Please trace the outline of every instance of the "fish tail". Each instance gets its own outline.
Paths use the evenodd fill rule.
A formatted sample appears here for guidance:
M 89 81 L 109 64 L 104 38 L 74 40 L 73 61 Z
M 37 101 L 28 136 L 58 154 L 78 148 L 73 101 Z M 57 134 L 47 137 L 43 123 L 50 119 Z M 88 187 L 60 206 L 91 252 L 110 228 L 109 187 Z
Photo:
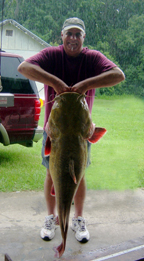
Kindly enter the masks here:
M 63 241 L 58 247 L 54 247 L 53 249 L 55 252 L 55 256 L 56 258 L 60 258 L 63 254 L 65 250 L 65 247 Z
M 68 226 L 69 214 L 67 214 L 67 210 L 65 208 L 64 214 L 62 218 L 62 221 L 63 225 L 62 223 L 64 234 L 64 239 L 65 237 L 65 233 L 67 233 Z
M 62 225 L 62 229 L 61 229 L 63 240 L 61 244 L 57 247 L 54 247 L 53 249 L 55 252 L 55 256 L 56 258 L 60 258 L 63 254 L 65 250 L 66 245 L 66 241 L 68 228 L 68 217 L 66 217 Z
M 70 175 L 72 178 L 75 184 L 77 184 L 76 176 L 75 175 L 74 165 L 74 161 L 72 158 L 69 162 L 69 171 Z

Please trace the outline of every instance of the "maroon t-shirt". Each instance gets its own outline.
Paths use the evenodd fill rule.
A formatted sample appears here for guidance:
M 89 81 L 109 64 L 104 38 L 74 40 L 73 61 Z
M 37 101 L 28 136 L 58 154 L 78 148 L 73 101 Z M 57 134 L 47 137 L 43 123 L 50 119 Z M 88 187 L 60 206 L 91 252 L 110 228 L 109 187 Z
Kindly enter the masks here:
M 106 58 L 101 52 L 94 50 L 90 50 L 85 46 L 79 56 L 75 57 L 71 57 L 66 54 L 64 50 L 63 45 L 56 47 L 48 47 L 44 49 L 37 54 L 25 60 L 28 62 L 39 66 L 46 71 L 56 76 L 65 82 L 68 86 L 72 86 L 77 83 L 88 78 L 98 75 L 102 73 L 111 69 L 117 66 L 113 62 Z M 53 104 L 53 102 L 47 103 L 53 100 L 56 94 L 53 88 L 44 84 L 45 100 L 45 109 L 44 130 Z M 86 94 L 86 98 L 90 112 L 91 113 L 95 95 L 95 89 L 91 89 L 93 90 L 88 90 Z

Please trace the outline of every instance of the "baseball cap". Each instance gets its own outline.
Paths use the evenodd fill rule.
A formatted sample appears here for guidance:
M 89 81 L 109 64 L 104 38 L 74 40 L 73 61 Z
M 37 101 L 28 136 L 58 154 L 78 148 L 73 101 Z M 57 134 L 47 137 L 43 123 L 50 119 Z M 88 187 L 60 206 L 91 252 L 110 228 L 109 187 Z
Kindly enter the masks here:
M 80 19 L 76 17 L 74 17 L 66 19 L 63 25 L 62 30 L 67 30 L 73 28 L 77 28 L 81 30 L 81 31 L 85 33 L 85 26 L 83 20 Z

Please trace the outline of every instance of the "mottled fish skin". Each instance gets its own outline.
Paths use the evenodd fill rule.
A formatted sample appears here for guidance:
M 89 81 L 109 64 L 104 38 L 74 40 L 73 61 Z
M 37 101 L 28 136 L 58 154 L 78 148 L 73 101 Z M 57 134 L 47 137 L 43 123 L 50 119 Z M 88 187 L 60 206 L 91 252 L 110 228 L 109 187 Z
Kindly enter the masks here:
M 52 108 L 50 116 L 48 121 L 47 132 L 48 136 L 46 146 L 51 142 L 50 148 L 46 148 L 44 152 L 49 151 L 50 155 L 49 167 L 53 182 L 56 199 L 60 228 L 61 228 L 62 242 L 59 246 L 54 249 L 56 253 L 55 257 L 61 257 L 65 249 L 66 243 L 67 233 L 68 229 L 69 217 L 72 201 L 75 193 L 82 178 L 84 174 L 87 162 L 87 139 L 92 136 L 95 129 L 95 125 L 93 125 L 87 103 L 84 95 L 72 92 L 63 93 L 56 97 L 55 101 Z M 103 133 L 107 130 L 100 128 Z
M 92 123 L 88 107 L 84 96 L 77 93 L 64 93 L 56 97 L 54 104 L 52 108 L 48 123 L 48 134 L 51 140 L 51 147 L 49 167 L 51 175 L 53 180 L 55 192 L 59 222 L 61 230 L 62 239 L 62 243 L 55 249 L 57 257 L 60 257 L 63 253 L 65 249 L 68 226 L 71 205 L 74 195 L 82 177 L 83 177 L 86 166 L 87 158 L 87 142 L 85 138 L 89 135 L 88 134 L 89 130 Z

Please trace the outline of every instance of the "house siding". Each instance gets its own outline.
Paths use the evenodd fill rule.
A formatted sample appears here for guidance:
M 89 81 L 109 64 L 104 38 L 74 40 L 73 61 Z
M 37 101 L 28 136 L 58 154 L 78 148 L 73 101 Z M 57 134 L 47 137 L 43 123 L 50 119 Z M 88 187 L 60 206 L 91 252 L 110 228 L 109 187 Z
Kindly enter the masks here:
M 3 24 L 2 39 L 2 50 L 8 52 L 20 55 L 26 59 L 31 56 L 37 53 L 46 47 L 51 46 L 45 42 L 41 39 L 36 36 L 29 31 L 13 20 L 8 20 Z M 40 90 L 43 88 L 43 84 L 36 82 L 38 89 L 39 90 Z M 44 91 L 42 90 L 39 94 L 42 99 L 44 99 Z M 6 34 L 8 34 L 7 30 L 13 31 L 12 36 Z M 0 35 L 0 43 L 1 41 L 1 33 Z M 14 24 L 12 23 L 13 21 L 14 23 Z

